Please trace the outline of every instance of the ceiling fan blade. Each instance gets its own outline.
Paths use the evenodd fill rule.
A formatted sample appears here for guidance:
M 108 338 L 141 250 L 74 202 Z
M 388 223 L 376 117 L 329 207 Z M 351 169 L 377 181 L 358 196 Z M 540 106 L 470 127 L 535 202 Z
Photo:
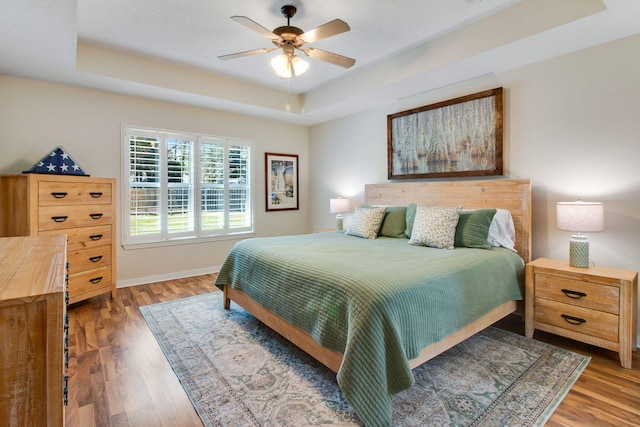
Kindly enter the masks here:
M 218 57 L 219 59 L 224 60 L 233 59 L 251 55 L 256 54 L 271 52 L 272 51 L 278 49 L 277 47 L 275 48 L 264 48 L 246 51 L 230 54 L 219 56 Z
M 314 48 L 308 48 L 306 49 L 301 49 L 304 53 L 307 56 L 346 68 L 350 68 L 355 64 L 356 60 L 351 58 L 334 53 Z
M 247 17 L 245 16 L 232 16 L 231 19 L 238 23 L 239 23 L 245 26 L 263 36 L 272 40 L 275 39 L 279 39 L 279 37 L 271 31 Z
M 331 21 L 313 29 L 302 34 L 297 38 L 307 43 L 313 43 L 320 40 L 339 34 L 349 31 L 350 29 L 349 25 L 345 22 L 339 19 L 335 19 Z

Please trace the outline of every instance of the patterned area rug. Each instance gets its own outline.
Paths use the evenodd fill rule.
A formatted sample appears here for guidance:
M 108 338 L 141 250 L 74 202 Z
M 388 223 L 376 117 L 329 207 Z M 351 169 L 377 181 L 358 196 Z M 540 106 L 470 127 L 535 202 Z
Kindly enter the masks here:
M 226 312 L 222 307 L 222 292 L 214 293 L 141 307 L 142 313 L 205 425 L 213 426 L 360 426 L 361 422 L 344 398 L 337 384 L 333 373 L 282 338 L 235 304 Z M 590 358 L 495 328 L 489 328 L 414 370 L 415 386 L 394 396 L 393 426 L 542 426 L 569 390 L 589 362 Z

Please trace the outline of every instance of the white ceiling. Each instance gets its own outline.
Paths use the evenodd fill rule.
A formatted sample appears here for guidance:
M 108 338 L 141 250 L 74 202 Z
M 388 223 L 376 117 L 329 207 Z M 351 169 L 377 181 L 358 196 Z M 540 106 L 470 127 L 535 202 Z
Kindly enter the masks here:
M 395 0 L 315 0 L 108 0 L 2 0 L 0 16 L 0 73 L 34 79 L 98 89 L 308 125 L 393 102 L 415 94 L 525 65 L 630 35 L 640 33 L 640 0 Z M 356 65 L 349 70 L 309 58 L 310 68 L 304 75 L 288 80 L 279 79 L 270 68 L 269 61 L 278 51 L 225 61 L 218 60 L 219 55 L 272 46 L 269 40 L 230 19 L 232 15 L 244 15 L 271 30 L 287 23 L 279 9 L 286 4 L 294 4 L 299 10 L 290 23 L 307 31 L 336 18 L 346 21 L 352 30 L 308 45 L 357 59 Z

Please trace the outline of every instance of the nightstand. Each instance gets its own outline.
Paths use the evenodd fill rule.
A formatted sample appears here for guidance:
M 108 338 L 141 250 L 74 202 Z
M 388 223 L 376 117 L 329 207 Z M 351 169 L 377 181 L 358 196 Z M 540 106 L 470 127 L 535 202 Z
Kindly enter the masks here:
M 636 350 L 638 285 L 638 275 L 636 271 L 595 266 L 586 268 L 571 267 L 568 262 L 541 258 L 526 264 L 525 329 L 525 335 L 531 339 L 536 329 L 552 333 L 618 352 L 622 367 L 631 369 L 632 365 L 632 351 Z

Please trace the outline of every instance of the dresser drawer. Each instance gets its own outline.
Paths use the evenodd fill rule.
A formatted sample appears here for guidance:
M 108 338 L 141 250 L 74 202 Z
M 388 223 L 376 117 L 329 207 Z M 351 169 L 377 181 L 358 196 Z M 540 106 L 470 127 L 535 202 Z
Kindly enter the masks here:
M 80 227 L 104 225 L 113 223 L 112 210 L 111 205 L 80 205 L 76 206 L 45 206 L 39 208 L 39 231 L 52 230 L 56 230 Z
M 542 298 L 560 302 L 585 308 L 589 308 L 614 314 L 619 314 L 620 298 L 620 291 L 619 287 L 575 280 L 557 276 L 538 273 L 535 278 L 536 284 L 536 298 Z
M 45 231 L 38 233 L 41 235 L 48 235 L 67 234 L 67 248 L 69 252 L 87 248 L 107 245 L 111 245 L 112 239 L 112 225 L 103 225 L 105 226 L 85 227 L 70 229 L 61 229 Z
M 86 204 L 96 205 L 97 204 L 112 204 L 112 185 L 108 183 L 74 182 L 63 182 L 41 181 L 38 187 L 39 198 L 38 201 L 39 206 L 81 205 Z
M 75 302 L 78 295 L 94 292 L 97 294 L 110 289 L 112 284 L 111 279 L 111 267 L 103 267 L 97 269 L 69 275 L 68 291 L 71 303 Z
M 73 251 L 68 251 L 69 274 L 73 274 L 92 269 L 109 266 L 111 265 L 111 246 L 100 246 L 98 247 L 90 248 Z
M 614 342 L 618 342 L 618 331 L 619 320 L 618 316 L 609 313 L 543 299 L 536 298 L 535 303 L 535 321 L 556 326 L 560 328 L 573 331 Z

